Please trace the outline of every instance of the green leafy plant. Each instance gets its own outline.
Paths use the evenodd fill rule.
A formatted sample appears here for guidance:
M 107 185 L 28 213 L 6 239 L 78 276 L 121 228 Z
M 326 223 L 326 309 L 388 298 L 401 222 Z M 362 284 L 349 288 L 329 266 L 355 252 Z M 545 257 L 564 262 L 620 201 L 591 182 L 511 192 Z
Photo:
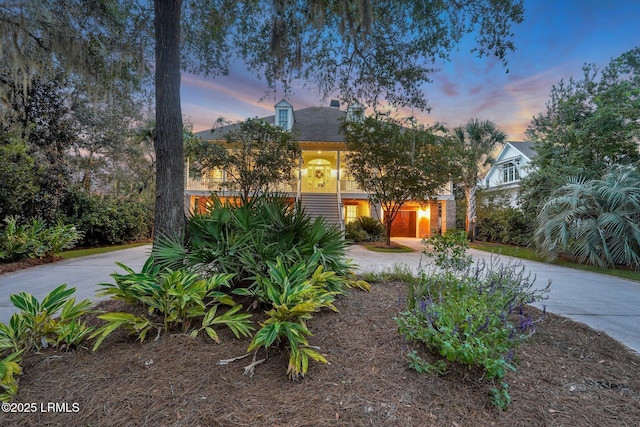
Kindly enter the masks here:
M 77 318 L 87 313 L 88 308 L 93 304 L 91 300 L 86 299 L 76 304 L 75 300 L 72 296 L 76 288 L 67 288 L 67 284 L 62 284 L 53 290 L 40 301 L 30 294 L 23 292 L 9 296 L 15 307 L 21 310 L 19 316 L 22 320 L 12 318 L 9 327 L 12 331 L 13 336 L 17 339 L 16 335 L 20 330 L 19 346 L 27 351 L 38 350 L 44 346 L 58 343 L 57 330 Z M 60 312 L 58 320 L 54 317 L 59 310 Z
M 159 335 L 161 330 L 159 325 L 157 325 L 150 320 L 143 316 L 137 317 L 130 313 L 122 312 L 112 312 L 97 316 L 98 318 L 107 322 L 106 324 L 96 330 L 89 338 L 94 338 L 98 337 L 93 346 L 93 351 L 97 350 L 107 336 L 117 329 L 122 327 L 130 331 L 130 335 L 136 335 L 141 342 L 145 339 L 148 333 L 152 328 L 157 330 Z
M 130 304 L 145 307 L 150 315 L 161 317 L 161 323 L 157 324 L 145 317 L 138 317 L 125 313 L 112 313 L 97 317 L 108 322 L 91 336 L 100 338 L 94 346 L 95 350 L 109 334 L 121 326 L 130 329 L 142 342 L 151 328 L 157 329 L 158 333 L 180 327 L 183 333 L 190 332 L 194 320 L 202 318 L 202 328 L 192 331 L 191 335 L 196 336 L 199 330 L 204 329 L 211 338 L 219 342 L 218 336 L 212 328 L 213 324 L 225 324 L 237 335 L 249 336 L 252 328 L 249 315 L 237 313 L 241 306 L 237 306 L 231 297 L 219 289 L 230 286 L 230 281 L 233 275 L 220 273 L 204 278 L 198 274 L 182 270 L 162 269 L 154 264 L 151 256 L 144 265 L 141 272 L 137 273 L 127 266 L 119 264 L 128 274 L 113 274 L 116 284 L 106 283 L 101 285 L 106 289 L 99 295 L 110 295 L 115 299 L 120 299 Z M 219 303 L 234 307 L 217 318 L 215 317 Z
M 419 281 L 409 285 L 409 295 L 407 299 L 407 309 L 395 318 L 400 332 L 406 339 L 440 358 L 434 363 L 427 362 L 416 351 L 409 353 L 410 365 L 420 372 L 443 372 L 450 363 L 462 364 L 468 368 L 480 367 L 487 378 L 501 386 L 492 388 L 492 400 L 497 407 L 504 409 L 510 402 L 505 377 L 508 371 L 516 369 L 512 358 L 514 349 L 534 331 L 534 320 L 523 313 L 522 306 L 542 299 L 549 288 L 534 289 L 531 277 L 525 274 L 522 265 L 481 264 L 459 276 L 450 273 L 422 274 Z M 511 320 L 515 316 L 519 321 Z
M 356 221 L 345 224 L 345 239 L 352 242 L 363 242 L 367 241 L 367 233 L 358 225 Z
M 469 267 L 473 261 L 471 257 L 466 252 L 469 247 L 466 234 L 463 230 L 449 230 L 443 235 L 434 235 L 429 238 L 423 239 L 423 243 L 433 247 L 433 251 L 422 251 L 426 256 L 434 258 L 436 266 L 444 270 L 462 271 Z
M 355 221 L 345 225 L 345 238 L 355 242 L 368 242 L 381 241 L 385 236 L 386 229 L 384 224 L 383 224 L 378 220 L 372 217 L 360 216 Z
M 545 203 L 538 215 L 535 236 L 536 245 L 548 254 L 549 259 L 555 259 L 560 253 L 567 253 L 575 257 L 578 262 L 591 264 L 602 268 L 622 265 L 640 270 L 640 190 L 640 168 L 632 165 L 614 167 L 601 179 L 588 180 L 580 179 L 572 179 L 559 189 L 554 196 Z
M 260 347 L 268 348 L 278 341 L 283 340 L 290 354 L 287 374 L 293 379 L 304 376 L 308 369 L 309 358 L 322 363 L 327 363 L 326 359 L 315 348 L 310 346 L 307 339 L 311 334 L 305 322 L 312 317 L 312 313 L 317 312 L 326 307 L 338 311 L 333 304 L 336 292 L 330 292 L 317 279 L 315 285 L 308 277 L 308 266 L 301 262 L 287 268 L 279 258 L 276 263 L 269 262 L 269 276 L 259 276 L 257 280 L 271 304 L 272 308 L 266 312 L 268 319 L 261 324 L 262 328 L 255 335 L 247 351 L 251 351 Z
M 20 374 L 23 370 L 20 366 L 22 350 L 19 352 L 14 352 L 0 360 L 0 387 L 2 388 L 2 392 L 0 392 L 0 401 L 7 401 L 18 392 L 18 384 L 15 376 Z
M 73 347 L 77 348 L 84 341 L 88 338 L 90 334 L 94 331 L 95 327 L 88 327 L 85 322 L 80 322 L 74 318 L 68 322 L 60 323 L 54 332 L 57 335 L 56 346 L 64 349 L 68 351 Z
M 217 343 L 221 343 L 216 331 L 214 330 L 213 325 L 224 325 L 228 327 L 238 339 L 241 336 L 247 337 L 251 335 L 253 328 L 250 323 L 251 314 L 237 313 L 242 307 L 241 305 L 236 305 L 232 307 L 222 315 L 216 317 L 218 305 L 214 305 L 204 316 L 202 320 L 202 325 L 200 329 L 193 330 L 190 335 L 195 338 L 202 329 L 213 340 Z
M 8 216 L 4 221 L 6 225 L 0 234 L 0 260 L 11 261 L 27 257 L 34 258 L 40 258 L 60 253 L 62 250 L 71 248 L 82 237 L 82 233 L 77 230 L 74 225 L 66 225 L 59 222 L 54 226 L 47 226 L 45 221 L 36 218 L 27 224 L 20 224 L 18 216 Z
M 153 248 L 153 255 L 158 266 L 174 269 L 185 269 L 205 275 L 220 273 L 234 273 L 234 285 L 241 287 L 250 287 L 258 274 L 267 274 L 267 262 L 275 262 L 277 257 L 290 265 L 318 253 L 325 270 L 335 271 L 337 275 L 348 277 L 354 268 L 346 259 L 347 245 L 339 228 L 329 225 L 320 218 L 312 221 L 299 204 L 291 204 L 283 195 L 259 195 L 243 204 L 236 205 L 213 196 L 208 213 L 193 215 L 189 221 L 188 239 L 178 236 L 163 236 Z
M 8 324 L 0 323 L 0 352 L 9 349 L 15 352 L 21 351 L 24 346 L 24 341 L 27 334 L 27 323 L 23 315 L 14 312 Z

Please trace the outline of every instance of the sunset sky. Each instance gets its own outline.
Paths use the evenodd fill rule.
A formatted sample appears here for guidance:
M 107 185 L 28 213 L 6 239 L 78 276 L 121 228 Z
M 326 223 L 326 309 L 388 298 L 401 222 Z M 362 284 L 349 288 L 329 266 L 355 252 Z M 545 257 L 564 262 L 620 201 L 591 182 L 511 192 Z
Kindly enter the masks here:
M 640 45 L 640 0 L 614 0 L 607 2 L 600 0 L 525 0 L 525 22 L 513 27 L 516 51 L 509 54 L 506 68 L 498 61 L 491 58 L 477 59 L 464 44 L 452 56 L 452 60 L 431 76 L 434 82 L 423 87 L 432 110 L 430 114 L 413 112 L 422 123 L 444 122 L 451 127 L 460 125 L 472 118 L 489 119 L 506 131 L 510 140 L 525 140 L 524 133 L 534 115 L 544 112 L 552 85 L 570 77 L 581 78 L 583 63 L 594 63 L 600 67 L 606 66 L 613 58 Z M 261 101 L 267 85 L 245 70 L 244 65 L 235 64 L 229 76 L 207 79 L 182 73 L 182 109 L 185 120 L 193 124 L 194 131 L 210 129 L 217 118 L 221 116 L 234 120 L 273 114 L 273 105 L 284 96 L 277 94 Z M 328 99 L 323 105 L 317 96 L 304 89 L 295 89 L 294 94 L 286 99 L 297 109 L 313 106 L 328 106 Z

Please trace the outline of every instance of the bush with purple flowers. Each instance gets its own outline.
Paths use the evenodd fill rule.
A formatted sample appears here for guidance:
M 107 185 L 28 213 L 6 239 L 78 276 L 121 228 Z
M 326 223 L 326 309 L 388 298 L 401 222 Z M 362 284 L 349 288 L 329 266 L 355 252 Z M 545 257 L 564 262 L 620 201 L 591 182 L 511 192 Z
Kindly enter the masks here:
M 452 363 L 462 364 L 469 368 L 478 367 L 484 371 L 484 376 L 491 381 L 491 401 L 497 408 L 505 409 L 510 403 L 508 384 L 504 381 L 507 371 L 516 369 L 512 358 L 514 349 L 534 332 L 536 320 L 524 314 L 523 306 L 542 299 L 549 290 L 549 285 L 542 289 L 533 288 L 535 279 L 525 273 L 523 265 L 504 265 L 493 262 L 489 265 L 481 263 L 461 274 L 455 275 L 450 272 L 428 275 L 423 273 L 417 282 L 410 284 L 406 310 L 395 317 L 400 332 L 414 348 L 408 355 L 411 367 L 420 372 L 445 372 L 448 365 Z M 439 359 L 431 364 L 419 355 L 426 350 Z

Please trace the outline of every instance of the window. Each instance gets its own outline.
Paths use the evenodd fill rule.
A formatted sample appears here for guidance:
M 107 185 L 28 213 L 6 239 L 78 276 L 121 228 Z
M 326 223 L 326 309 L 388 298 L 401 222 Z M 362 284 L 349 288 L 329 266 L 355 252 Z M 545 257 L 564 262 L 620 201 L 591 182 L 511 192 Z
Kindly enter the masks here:
M 283 129 L 287 130 L 289 129 L 288 122 L 289 122 L 288 111 L 285 109 L 279 109 L 278 112 L 278 118 L 277 125 Z
M 520 180 L 518 168 L 516 164 L 512 162 L 508 162 L 502 166 L 503 176 L 503 183 L 507 183 Z
M 346 211 L 345 220 L 345 224 L 352 223 L 350 222 L 355 222 L 357 218 L 357 206 L 353 205 L 348 205 L 344 207 Z

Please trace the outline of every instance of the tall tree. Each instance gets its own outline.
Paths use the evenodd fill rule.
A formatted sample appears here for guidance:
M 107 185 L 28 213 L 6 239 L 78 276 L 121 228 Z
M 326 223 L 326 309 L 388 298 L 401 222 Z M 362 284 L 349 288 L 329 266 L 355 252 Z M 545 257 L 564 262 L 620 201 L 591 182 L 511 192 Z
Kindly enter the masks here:
M 226 188 L 239 192 L 244 202 L 260 193 L 267 193 L 275 190 L 279 184 L 291 181 L 293 172 L 297 168 L 301 153 L 298 143 L 289 132 L 258 119 L 249 119 L 238 124 L 212 130 L 219 140 L 213 143 L 196 138 L 190 138 L 185 148 L 191 159 L 192 171 L 197 173 L 218 168 L 224 170 L 227 175 Z
M 639 160 L 638 145 L 640 138 L 640 48 L 636 48 L 615 59 L 602 71 L 590 63 L 584 66 L 582 79 L 577 80 L 572 78 L 567 82 L 562 81 L 552 87 L 546 112 L 534 117 L 526 135 L 533 141 L 537 155 L 532 161 L 532 172 L 524 179 L 521 189 L 521 199 L 524 209 L 536 215 L 547 199 L 573 176 L 585 179 L 600 179 L 608 168 L 615 164 L 628 164 Z
M 503 144 L 506 138 L 506 133 L 498 128 L 493 122 L 487 120 L 471 119 L 463 126 L 458 127 L 453 130 L 454 142 L 455 161 L 459 175 L 459 182 L 464 188 L 466 203 L 466 219 L 465 223 L 468 237 L 472 242 L 475 238 L 476 200 L 476 190 L 481 172 L 486 172 L 487 167 L 492 161 L 491 155 L 498 144 Z
M 381 206 L 384 212 L 384 223 L 386 227 L 386 245 L 391 246 L 391 225 L 402 207 L 408 200 L 427 201 L 435 197 L 444 184 L 449 180 L 448 170 L 443 166 L 449 163 L 443 148 L 443 139 L 436 134 L 441 128 L 428 128 L 418 127 L 411 129 L 403 128 L 396 120 L 380 116 L 366 118 L 361 122 L 346 122 L 344 126 L 347 148 L 350 152 L 346 157 L 346 164 L 354 179 L 365 192 L 369 193 L 369 202 Z

